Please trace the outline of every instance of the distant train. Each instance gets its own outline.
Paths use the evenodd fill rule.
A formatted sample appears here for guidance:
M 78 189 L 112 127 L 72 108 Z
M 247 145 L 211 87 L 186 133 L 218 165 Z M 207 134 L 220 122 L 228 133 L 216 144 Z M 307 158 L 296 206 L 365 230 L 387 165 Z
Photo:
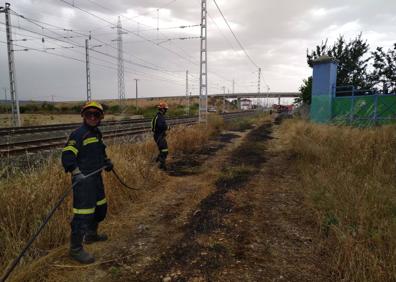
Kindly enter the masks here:
M 273 111 L 277 112 L 278 113 L 284 113 L 282 112 L 291 113 L 293 111 L 294 105 L 283 105 L 273 104 L 272 107 Z

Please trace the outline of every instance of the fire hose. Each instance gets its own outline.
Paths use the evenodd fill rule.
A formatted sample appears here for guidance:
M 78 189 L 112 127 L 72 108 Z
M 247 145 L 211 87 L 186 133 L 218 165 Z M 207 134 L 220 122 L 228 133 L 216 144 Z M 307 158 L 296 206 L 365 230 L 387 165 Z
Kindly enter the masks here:
M 73 189 L 76 185 L 85 179 L 94 175 L 100 172 L 106 168 L 106 166 L 87 174 L 82 180 L 74 182 L 70 189 L 67 189 L 62 195 L 47 215 L 37 230 L 34 234 L 29 240 L 19 254 L 12 262 L 1 277 L 0 282 L 5 282 L 9 276 L 16 267 L 22 258 L 44 228 L 52 217 L 55 212 L 63 202 L 68 195 Z M 112 171 L 120 183 L 126 188 L 132 190 L 140 190 L 127 185 L 116 172 L 113 167 Z

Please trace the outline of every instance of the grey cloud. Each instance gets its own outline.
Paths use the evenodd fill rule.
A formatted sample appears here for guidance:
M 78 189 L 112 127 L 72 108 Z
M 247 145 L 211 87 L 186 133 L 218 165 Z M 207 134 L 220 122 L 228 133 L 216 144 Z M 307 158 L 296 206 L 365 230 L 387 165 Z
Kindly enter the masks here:
M 343 29 L 355 36 L 346 23 L 358 22 L 356 33 L 362 31 L 366 35 L 373 49 L 377 44 L 390 46 L 395 38 L 394 26 L 396 22 L 396 1 L 351 0 L 347 1 L 313 0 L 294 1 L 286 0 L 271 1 L 255 0 L 244 1 L 234 0 L 221 1 L 217 0 L 223 12 L 250 56 L 262 67 L 266 81 L 274 91 L 296 91 L 303 80 L 311 71 L 306 64 L 305 53 L 307 48 L 312 48 L 329 36 L 338 36 L 337 31 Z M 178 40 L 163 42 L 160 48 L 149 43 L 137 42 L 143 39 L 133 35 L 137 27 L 136 21 L 143 21 L 148 18 L 152 18 L 152 26 L 156 24 L 156 9 L 170 3 L 160 13 L 161 25 L 183 22 L 193 24 L 200 24 L 200 0 L 171 1 L 167 0 L 141 0 L 137 1 L 123 0 L 74 0 L 75 4 L 82 8 L 104 17 L 115 24 L 118 14 L 123 14 L 128 10 L 144 16 L 132 19 L 122 18 L 122 25 L 130 32 L 124 36 L 126 60 L 156 68 L 171 70 L 178 72 L 166 73 L 144 68 L 125 62 L 125 78 L 128 97 L 134 97 L 134 78 L 141 79 L 139 86 L 142 95 L 149 96 L 184 94 L 185 69 L 189 69 L 196 91 L 198 82 L 199 40 Z M 23 98 L 53 95 L 61 97 L 79 97 L 83 100 L 85 93 L 85 64 L 30 51 L 24 54 L 16 53 L 18 87 Z M 241 91 L 255 91 L 257 78 L 257 70 L 241 52 L 233 37 L 227 29 L 222 29 L 222 35 L 208 18 L 209 30 L 208 50 L 211 91 L 219 91 L 223 84 L 230 89 L 232 79 L 236 79 L 237 88 Z M 115 47 L 116 30 L 110 28 L 108 24 L 69 6 L 58 0 L 34 0 L 10 1 L 14 10 L 28 17 L 73 29 L 87 32 L 92 29 L 93 35 Z M 93 94 L 100 98 L 117 97 L 117 71 L 108 67 L 116 68 L 117 60 L 92 52 L 92 80 Z M 140 33 L 145 37 L 155 40 L 162 37 L 170 38 L 199 35 L 199 27 L 187 33 L 183 30 L 164 30 L 158 36 L 155 31 Z M 4 45 L 0 45 L 0 87 L 8 85 L 7 61 Z M 224 26 L 220 16 L 212 1 L 208 0 L 209 16 L 218 19 L 219 26 Z M 80 48 L 79 53 L 71 50 L 58 52 L 84 60 L 84 50 Z M 97 50 L 117 56 L 116 49 L 106 46 Z M 74 41 L 80 45 L 84 45 L 84 38 L 75 38 Z M 61 11 L 72 11 L 73 16 L 62 16 Z M 42 48 L 42 43 L 32 43 L 37 48 Z M 0 32 L 1 40 L 5 40 L 4 32 Z M 194 64 L 179 57 L 188 57 Z M 169 52 L 163 48 L 168 48 L 179 55 Z M 53 46 L 49 39 L 46 46 Z M 100 44 L 93 39 L 91 44 Z M 107 68 L 98 66 L 103 63 Z M 23 19 L 18 22 L 23 25 Z M 169 11 L 170 17 L 165 16 Z M 226 36 L 229 42 L 222 37 Z

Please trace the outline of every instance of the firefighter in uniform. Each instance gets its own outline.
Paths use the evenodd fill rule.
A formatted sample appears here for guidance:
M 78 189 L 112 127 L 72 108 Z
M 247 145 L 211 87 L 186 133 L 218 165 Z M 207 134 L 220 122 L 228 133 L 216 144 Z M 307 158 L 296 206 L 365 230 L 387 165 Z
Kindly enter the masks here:
M 72 132 L 62 152 L 62 163 L 66 172 L 70 172 L 72 176 L 72 183 L 77 183 L 73 189 L 73 211 L 74 215 L 71 224 L 70 256 L 81 263 L 91 263 L 95 261 L 94 257 L 83 249 L 83 243 L 90 243 L 107 240 L 106 234 L 98 234 L 98 224 L 105 218 L 107 210 L 107 206 L 101 172 L 88 177 L 86 175 L 104 167 L 106 171 L 111 171 L 113 166 L 105 151 L 106 147 L 102 140 L 102 135 L 98 127 L 101 121 L 104 117 L 103 107 L 98 103 L 93 101 L 89 101 L 82 107 L 81 114 L 83 118 L 83 123 L 79 128 Z
M 166 139 L 166 131 L 168 130 L 168 126 L 164 117 L 168 109 L 168 105 L 164 102 L 160 102 L 158 106 L 158 110 L 157 114 L 153 118 L 151 124 L 151 128 L 154 134 L 154 139 L 159 149 L 159 153 L 156 159 L 156 162 L 159 162 L 159 168 L 165 170 L 166 170 L 166 160 L 168 153 L 168 147 Z

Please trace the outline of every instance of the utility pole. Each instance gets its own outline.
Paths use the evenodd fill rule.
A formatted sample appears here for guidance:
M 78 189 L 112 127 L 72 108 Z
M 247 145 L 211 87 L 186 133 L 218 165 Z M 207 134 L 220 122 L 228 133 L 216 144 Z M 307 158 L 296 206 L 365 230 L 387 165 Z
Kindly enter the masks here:
M 7 90 L 7 88 L 6 87 L 2 88 L 4 89 L 5 105 L 5 113 L 8 114 L 8 107 L 7 109 L 8 105 Z
M 120 101 L 120 103 L 124 101 L 125 99 L 125 93 L 124 72 L 123 52 L 123 48 L 122 35 L 126 33 L 122 31 L 120 16 L 118 17 L 117 30 L 117 34 L 118 36 L 116 42 L 117 40 L 118 54 L 118 97 Z
M 235 94 L 235 80 L 233 80 L 232 89 L 232 94 Z
M 200 78 L 199 101 L 199 122 L 207 122 L 207 102 L 208 104 L 207 97 L 208 88 L 207 81 L 207 0 L 201 0 L 201 29 L 200 52 Z
M 136 86 L 135 91 L 136 95 L 136 99 L 135 103 L 136 111 L 138 110 L 138 80 L 140 79 L 134 79 L 135 81 Z
M 258 71 L 258 92 L 260 95 L 261 89 L 261 68 L 259 68 Z
M 11 106 L 12 114 L 12 126 L 17 127 L 21 126 L 21 120 L 20 115 L 19 102 L 16 89 L 15 64 L 12 35 L 11 26 L 10 5 L 9 3 L 5 3 L 5 7 L 0 7 L 0 13 L 5 13 L 6 29 L 7 44 L 8 56 L 9 78 L 10 84 Z
M 89 46 L 88 39 L 85 39 L 85 43 L 86 59 L 86 82 L 87 86 L 86 93 L 87 97 L 86 98 L 87 101 L 91 101 L 91 80 L 90 75 L 89 58 Z
M 221 87 L 223 88 L 223 114 L 225 111 L 225 96 L 226 90 L 225 92 L 226 87 L 225 86 Z
M 187 116 L 189 116 L 190 112 L 189 114 L 190 107 L 189 94 L 189 82 L 188 78 L 189 72 L 190 71 L 186 70 L 186 97 L 187 104 L 186 111 Z
M 89 42 L 91 39 L 91 34 L 89 34 L 89 38 L 85 40 L 85 44 L 86 60 L 86 74 L 87 90 L 86 92 L 87 96 L 86 100 L 89 101 L 91 101 L 92 97 L 91 90 L 91 78 L 90 65 L 89 54 L 89 50 L 94 50 L 92 49 L 96 47 L 100 47 L 103 45 L 96 45 L 91 47 L 89 46 Z
M 267 84 L 267 108 L 269 108 L 269 98 L 270 88 Z
M 261 90 L 261 68 L 259 68 L 258 71 L 258 94 L 260 94 Z M 257 99 L 261 99 L 260 97 Z

